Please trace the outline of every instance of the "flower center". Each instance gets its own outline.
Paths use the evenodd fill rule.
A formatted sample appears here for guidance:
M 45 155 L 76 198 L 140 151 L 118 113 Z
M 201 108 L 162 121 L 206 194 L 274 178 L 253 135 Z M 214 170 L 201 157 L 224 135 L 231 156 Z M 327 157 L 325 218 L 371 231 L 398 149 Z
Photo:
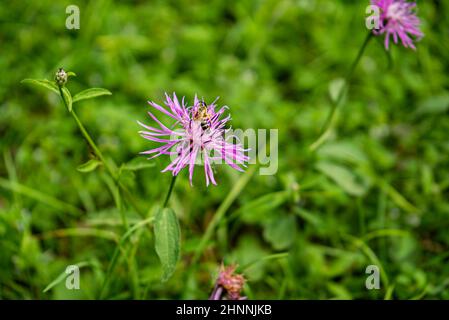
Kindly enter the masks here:
M 407 12 L 406 13 L 406 9 L 403 4 L 404 3 L 399 2 L 395 2 L 389 6 L 387 10 L 386 17 L 391 20 L 400 21 L 406 16 Z

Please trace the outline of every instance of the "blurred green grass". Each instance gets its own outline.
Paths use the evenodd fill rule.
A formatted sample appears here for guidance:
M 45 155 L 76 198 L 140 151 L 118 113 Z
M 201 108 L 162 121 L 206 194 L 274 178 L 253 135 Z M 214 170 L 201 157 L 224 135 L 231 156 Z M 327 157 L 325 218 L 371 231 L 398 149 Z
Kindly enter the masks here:
M 149 148 L 149 143 L 138 136 L 136 120 L 146 121 L 147 100 L 162 102 L 164 92 L 175 92 L 191 101 L 195 92 L 209 101 L 220 95 L 219 103 L 230 106 L 233 128 L 279 128 L 279 169 L 275 176 L 254 175 L 227 211 L 199 263 L 191 265 L 192 255 L 214 213 L 243 175 L 218 167 L 218 187 L 205 188 L 202 174 L 197 174 L 192 189 L 185 174 L 179 177 L 172 202 L 182 224 L 182 259 L 172 279 L 163 284 L 151 233 L 140 230 L 126 246 L 132 262 L 121 257 L 106 292 L 105 298 L 190 298 L 205 299 L 210 293 L 220 262 L 238 263 L 248 279 L 245 294 L 252 299 L 309 299 L 350 298 L 383 299 L 390 288 L 393 298 L 449 298 L 449 238 L 446 228 L 449 224 L 448 115 L 449 103 L 448 48 L 449 23 L 443 14 L 449 11 L 449 1 L 418 1 L 425 36 L 415 52 L 394 45 L 390 63 L 379 38 L 371 43 L 362 59 L 340 111 L 338 124 L 329 142 L 313 154 L 307 147 L 316 139 L 330 109 L 329 85 L 346 73 L 367 32 L 364 23 L 366 1 L 285 0 L 203 1 L 80 1 L 81 30 L 65 29 L 65 9 L 72 1 L 16 1 L 0 5 L 0 137 L 0 299 L 90 299 L 98 297 L 117 240 L 123 232 L 119 216 L 101 170 L 84 175 L 75 169 L 89 158 L 89 152 L 76 126 L 55 95 L 19 84 L 23 78 L 51 78 L 59 66 L 78 74 L 68 85 L 72 92 L 97 86 L 109 89 L 114 95 L 86 101 L 75 108 L 103 152 L 119 163 L 133 159 L 139 152 Z M 139 171 L 130 186 L 148 215 L 163 200 L 171 176 L 159 173 L 169 159 L 154 159 L 155 167 Z M 81 291 L 69 291 L 61 284 L 44 293 L 43 289 L 61 274 L 69 264 L 87 262 L 81 270 Z M 365 290 L 366 265 L 380 263 L 384 271 L 380 290 Z M 140 218 L 131 208 L 125 208 L 130 222 Z M 87 235 L 82 232 L 86 227 L 98 230 Z

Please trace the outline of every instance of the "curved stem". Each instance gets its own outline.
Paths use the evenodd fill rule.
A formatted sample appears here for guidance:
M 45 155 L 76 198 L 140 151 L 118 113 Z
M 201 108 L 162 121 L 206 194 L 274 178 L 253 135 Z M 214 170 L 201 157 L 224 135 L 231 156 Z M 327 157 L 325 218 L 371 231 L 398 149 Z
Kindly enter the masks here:
M 75 120 L 82 134 L 94 152 L 95 154 L 101 161 L 104 165 L 106 169 L 113 179 L 116 180 L 116 175 L 112 169 L 109 165 L 101 152 L 95 143 L 90 136 L 82 123 L 79 119 L 73 109 L 71 113 Z
M 82 134 L 88 143 L 89 145 L 93 150 L 96 156 L 100 159 L 111 176 L 111 177 L 115 179 L 115 174 L 110 167 L 106 161 L 103 155 L 90 136 L 82 123 L 79 119 L 74 110 L 72 109 L 70 113 L 71 113 L 77 124 Z M 63 102 L 67 109 L 68 109 L 67 101 L 66 101 L 62 90 L 62 86 L 58 86 L 60 95 Z
M 319 138 L 310 146 L 310 150 L 314 151 L 326 141 L 334 125 L 336 120 L 337 110 L 343 98 L 345 92 L 349 86 L 349 83 L 352 78 L 354 72 L 369 42 L 373 35 L 372 32 L 369 32 L 364 41 L 362 45 L 345 78 L 344 85 L 340 89 L 336 99 L 334 100 L 331 99 L 332 103 L 332 107 L 330 112 L 328 116 Z
M 118 181 L 118 177 L 109 164 L 106 160 L 104 156 L 93 140 L 80 120 L 73 109 L 70 112 L 78 126 L 83 136 L 97 157 L 101 160 L 112 179 L 116 182 L 119 187 L 123 192 L 128 201 L 134 208 L 142 217 L 145 217 L 145 213 L 139 208 L 132 197 L 131 193 L 129 191 L 123 184 Z M 67 102 L 64 97 L 61 86 L 58 86 L 61 98 L 67 109 L 68 107 Z
M 163 208 L 166 208 L 169 200 L 171 196 L 175 183 L 177 175 L 174 175 L 172 178 L 167 195 L 166 196 L 165 200 L 163 204 Z
M 116 205 L 121 217 L 122 223 L 126 231 L 124 236 L 118 245 L 118 246 L 109 267 L 114 266 L 116 262 L 115 258 L 119 249 L 124 250 L 121 242 L 125 240 L 127 235 L 128 235 L 135 230 L 136 226 L 130 227 L 128 223 L 121 198 L 121 190 L 128 201 L 142 217 L 145 217 L 145 213 L 140 210 L 129 191 L 119 180 L 119 175 L 113 169 L 106 160 L 106 159 L 91 137 L 73 109 L 70 111 L 83 136 L 95 154 L 101 161 L 105 167 L 107 172 L 111 178 L 111 188 L 116 188 Z M 136 267 L 135 253 L 137 249 L 137 245 L 130 249 L 131 253 L 130 257 L 126 257 L 131 276 L 132 288 L 133 288 L 134 298 L 138 298 L 139 294 L 138 281 L 138 275 Z M 100 292 L 100 298 L 101 298 L 110 275 L 109 268 L 107 274 Z M 68 105 L 67 102 L 62 91 L 62 87 L 58 85 L 60 95 L 67 109 Z M 148 219 L 143 221 L 148 221 Z
M 82 123 L 79 119 L 73 109 L 71 113 L 75 120 L 81 132 L 91 148 L 92 148 L 95 154 L 101 161 L 104 165 L 109 174 L 123 192 L 129 204 L 131 204 L 140 216 L 145 217 L 146 215 L 138 206 L 134 200 L 129 190 L 123 184 L 118 181 L 118 177 L 116 173 L 112 169 L 99 149 L 95 143 L 92 139 Z

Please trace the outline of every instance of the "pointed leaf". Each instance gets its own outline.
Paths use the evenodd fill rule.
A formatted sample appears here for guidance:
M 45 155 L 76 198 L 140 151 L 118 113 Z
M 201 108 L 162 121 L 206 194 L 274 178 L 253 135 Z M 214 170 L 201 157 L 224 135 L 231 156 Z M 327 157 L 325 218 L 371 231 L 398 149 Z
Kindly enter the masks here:
M 163 209 L 159 209 L 156 214 L 154 224 L 155 248 L 161 262 L 163 270 L 162 281 L 164 282 L 168 280 L 174 272 L 180 256 L 180 229 L 177 217 L 174 211 L 168 207 Z
M 267 241 L 271 243 L 272 247 L 277 250 L 287 249 L 295 240 L 297 229 L 295 217 L 291 215 L 288 216 L 279 216 L 278 218 L 274 219 L 267 223 L 264 229 L 263 236 Z
M 21 83 L 28 84 L 30 84 L 38 86 L 43 87 L 56 93 L 59 94 L 59 92 L 58 88 L 54 82 L 44 79 L 25 79 L 21 81 Z
M 65 280 L 68 275 L 64 270 L 60 275 L 47 286 L 43 291 L 44 293 L 48 291 L 54 287 L 58 284 Z M 75 265 L 79 267 L 77 268 L 82 268 L 86 266 L 90 265 L 90 263 L 86 261 L 84 261 L 76 264 Z
M 80 92 L 73 97 L 73 102 L 77 102 L 82 100 L 89 99 L 104 95 L 111 95 L 113 94 L 109 91 L 105 89 L 101 88 L 89 88 L 91 89 L 87 89 Z
M 337 141 L 335 142 L 329 142 L 321 147 L 317 152 L 319 156 L 323 158 L 323 160 L 339 160 L 345 162 L 356 164 L 368 164 L 368 158 L 364 152 L 357 144 L 352 141 Z
M 328 162 L 324 162 L 317 163 L 316 168 L 331 179 L 338 185 L 346 192 L 351 195 L 360 196 L 364 194 L 367 190 L 367 186 L 360 182 L 355 174 L 344 166 Z
M 261 216 L 262 218 L 274 215 L 277 208 L 283 204 L 289 199 L 290 193 L 287 191 L 280 191 L 266 194 L 247 203 L 240 208 L 237 213 L 241 213 L 241 219 L 248 223 L 258 223 L 262 222 Z
M 135 173 L 132 171 L 124 170 L 120 170 L 119 173 L 118 179 L 120 183 L 129 188 L 133 188 L 135 187 L 136 179 Z
M 96 159 L 92 159 L 77 167 L 77 170 L 84 173 L 93 171 L 94 170 L 100 165 L 102 164 L 102 162 Z

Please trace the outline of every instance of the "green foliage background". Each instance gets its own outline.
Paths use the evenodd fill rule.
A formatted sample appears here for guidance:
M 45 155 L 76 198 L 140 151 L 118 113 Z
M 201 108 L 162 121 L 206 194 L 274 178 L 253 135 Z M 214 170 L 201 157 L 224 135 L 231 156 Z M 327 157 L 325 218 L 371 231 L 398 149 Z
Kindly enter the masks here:
M 113 253 L 124 230 L 103 170 L 80 174 L 75 168 L 89 159 L 91 153 L 69 114 L 56 94 L 20 84 L 23 78 L 51 78 L 59 66 L 78 74 L 67 85 L 75 93 L 89 87 L 107 87 L 114 95 L 80 102 L 75 110 L 103 152 L 118 163 L 129 161 L 153 145 L 139 136 L 136 119 L 149 124 L 147 99 L 162 103 L 164 92 L 174 92 L 192 102 L 195 92 L 209 101 L 220 95 L 219 103 L 230 106 L 233 128 L 279 128 L 279 168 L 274 176 L 261 176 L 257 171 L 241 174 L 223 167 L 217 168 L 218 186 L 206 188 L 203 173 L 198 170 L 191 188 L 185 171 L 178 179 L 171 203 L 180 220 L 182 237 L 181 259 L 172 278 L 162 284 L 160 263 L 155 252 L 151 229 L 142 228 L 130 238 L 104 291 L 103 299 L 125 299 L 208 298 L 221 262 L 238 264 L 248 280 L 244 293 L 251 299 L 318 299 L 449 298 L 449 202 L 448 138 L 449 126 L 449 41 L 449 1 L 418 1 L 425 36 L 415 52 L 396 45 L 391 48 L 391 57 L 385 53 L 382 38 L 372 41 L 360 63 L 341 106 L 338 123 L 328 142 L 314 153 L 307 148 L 317 138 L 330 109 L 329 93 L 348 69 L 367 33 L 364 20 L 367 1 L 287 0 L 198 1 L 19 1 L 0 4 L 0 151 L 0 299 L 98 299 Z M 141 208 L 150 216 L 163 201 L 171 176 L 159 172 L 169 161 L 163 157 L 152 160 L 156 166 L 135 172 L 127 183 Z M 236 195 L 196 265 L 191 259 L 208 225 L 221 203 L 241 185 L 243 190 Z M 63 281 L 46 292 L 42 291 L 71 264 L 81 263 L 81 290 L 66 290 Z M 382 267 L 381 290 L 367 290 L 365 268 L 372 263 Z M 81 30 L 65 29 L 65 7 L 77 3 L 81 12 Z M 142 219 L 125 204 L 126 215 L 132 224 Z

